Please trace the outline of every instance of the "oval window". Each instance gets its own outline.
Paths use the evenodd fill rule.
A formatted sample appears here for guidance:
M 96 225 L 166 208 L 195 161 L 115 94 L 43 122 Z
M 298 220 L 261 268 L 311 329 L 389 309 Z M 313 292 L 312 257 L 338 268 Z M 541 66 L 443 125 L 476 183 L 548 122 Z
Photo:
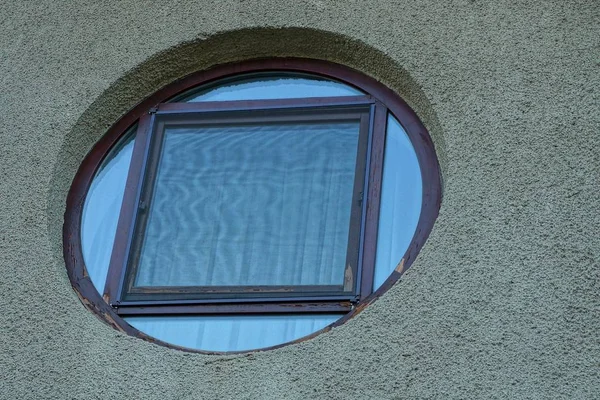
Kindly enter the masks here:
M 106 309 L 122 331 L 188 349 L 216 352 L 244 351 L 273 347 L 298 340 L 333 325 L 360 305 L 369 303 L 393 283 L 410 264 L 431 230 L 440 202 L 438 165 L 430 138 L 417 117 L 397 95 L 370 78 L 347 68 L 326 62 L 294 59 L 279 59 L 223 66 L 191 76 L 164 88 L 115 125 L 86 158 L 71 190 L 84 202 L 70 201 L 67 211 L 65 254 L 72 283 L 98 309 Z M 86 288 L 80 283 L 87 278 L 93 284 Z

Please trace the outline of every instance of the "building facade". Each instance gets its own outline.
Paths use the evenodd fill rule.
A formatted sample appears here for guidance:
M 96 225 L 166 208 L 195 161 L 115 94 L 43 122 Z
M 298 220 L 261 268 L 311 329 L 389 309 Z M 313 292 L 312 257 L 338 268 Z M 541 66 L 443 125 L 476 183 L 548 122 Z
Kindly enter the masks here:
M 0 399 L 138 398 L 143 399 L 242 398 L 255 399 L 536 398 L 595 399 L 600 391 L 599 295 L 600 223 L 599 3 L 595 1 L 482 2 L 473 0 L 433 1 L 343 1 L 167 1 L 163 2 L 4 2 L 0 7 L 1 134 L 0 181 L 0 312 Z M 443 177 L 443 201 L 432 232 L 410 270 L 385 294 L 345 323 L 311 339 L 273 350 L 228 355 L 200 354 L 168 348 L 121 333 L 89 310 L 73 289 L 65 267 L 62 230 L 68 190 L 84 157 L 112 124 L 150 94 L 188 74 L 225 63 L 271 57 L 295 57 L 325 60 L 348 66 L 378 80 L 399 94 L 421 118 L 433 141 Z

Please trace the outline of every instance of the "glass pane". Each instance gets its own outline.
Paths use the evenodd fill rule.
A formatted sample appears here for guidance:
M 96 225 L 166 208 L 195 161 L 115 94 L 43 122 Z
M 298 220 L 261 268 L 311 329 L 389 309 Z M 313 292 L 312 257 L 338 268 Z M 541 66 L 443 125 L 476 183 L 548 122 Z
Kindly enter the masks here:
M 292 98 L 325 97 L 348 96 L 358 96 L 364 93 L 348 85 L 333 81 L 310 77 L 301 77 L 290 75 L 279 75 L 281 76 L 258 77 L 254 76 L 235 80 L 235 81 L 199 91 L 186 95 L 176 101 L 191 102 L 244 100 L 258 100 Z
M 388 278 L 401 260 L 409 246 L 416 229 L 421 210 L 422 196 L 422 181 L 420 167 L 412 143 L 397 119 L 390 114 L 388 117 L 386 139 L 378 235 L 374 283 L 374 291 Z
M 128 323 L 137 329 L 155 338 L 172 344 L 194 349 L 209 351 L 245 351 L 277 345 L 292 341 L 316 332 L 339 319 L 340 315 L 326 315 L 291 315 L 255 316 L 221 316 L 131 317 L 124 318 Z
M 126 134 L 126 139 L 119 143 L 109 154 L 108 158 L 104 161 L 96 175 L 87 194 L 83 210 L 81 229 L 82 251 L 87 270 L 92 282 L 99 292 L 103 292 L 114 240 L 129 167 L 134 143 L 134 136 L 130 133 L 137 129 L 137 125 Z
M 189 128 L 167 128 L 136 278 L 134 286 L 245 286 L 268 285 L 343 285 L 359 130 L 359 121 L 319 123 L 271 123 L 218 126 L 197 126 Z

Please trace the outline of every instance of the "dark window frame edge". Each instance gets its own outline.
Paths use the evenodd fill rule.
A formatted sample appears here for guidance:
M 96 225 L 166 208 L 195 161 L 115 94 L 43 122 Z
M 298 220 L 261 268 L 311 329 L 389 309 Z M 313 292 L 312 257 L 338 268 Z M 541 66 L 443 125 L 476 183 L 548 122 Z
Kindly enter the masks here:
M 186 107 L 187 103 L 166 103 L 175 114 L 161 115 L 157 112 L 143 117 L 138 133 L 141 139 L 134 147 L 134 154 L 121 211 L 113 255 L 107 276 L 104 297 L 113 307 L 124 307 L 128 296 L 134 295 L 132 286 L 142 241 L 144 226 L 148 215 L 139 212 L 139 204 L 144 201 L 148 204 L 157 171 L 156 163 L 159 157 L 165 125 L 205 124 L 209 125 L 216 121 L 227 124 L 241 121 L 254 123 L 299 121 L 314 122 L 342 121 L 352 119 L 360 122 L 360 137 L 357 150 L 353 204 L 357 201 L 357 193 L 366 176 L 365 169 L 367 150 L 364 143 L 369 141 L 373 133 L 369 119 L 373 111 L 372 100 L 362 95 L 357 104 L 352 99 L 326 98 L 306 104 L 303 99 L 291 99 L 282 106 L 278 100 L 230 102 L 199 104 L 194 107 Z M 362 205 L 357 213 L 355 208 L 350 231 L 346 263 L 351 262 L 354 289 L 330 292 L 329 297 L 344 295 L 349 299 L 356 299 L 369 294 L 360 292 L 359 270 L 361 265 L 360 252 L 353 254 L 352 245 L 359 247 L 360 238 L 363 234 L 363 224 L 357 223 L 361 212 L 367 207 Z M 178 287 L 173 287 L 170 292 L 163 288 L 147 291 L 145 307 L 150 308 L 170 303 L 174 310 L 176 301 L 161 302 L 157 290 L 166 295 L 185 297 L 177 292 Z M 297 312 L 311 312 L 315 307 L 305 307 L 306 301 L 317 301 L 328 294 L 304 293 L 301 285 L 296 285 Z M 240 291 L 238 303 L 254 303 L 257 308 L 269 313 L 272 308 L 262 307 L 259 300 Z M 188 308 L 191 312 L 202 314 L 201 304 L 215 302 L 202 300 L 203 294 L 197 290 L 196 299 L 198 306 L 194 309 Z M 265 302 L 291 300 L 265 291 L 263 295 L 276 298 Z M 266 110 L 277 113 L 264 116 L 250 113 L 257 110 Z M 230 112 L 231 106 L 238 106 L 243 108 L 233 107 L 241 113 L 233 116 Z M 237 310 L 234 306 L 222 309 L 224 313 Z M 364 277 L 372 281 L 372 268 Z M 223 110 L 228 111 L 226 117 L 219 117 Z M 185 287 L 187 292 L 191 292 L 191 287 Z M 225 302 L 234 302 L 230 297 Z M 219 104 L 225 107 L 215 109 Z M 140 298 L 136 303 L 145 302 Z M 138 165 L 144 166 L 138 171 Z M 134 297 L 143 297 L 141 293 Z M 131 255 L 135 261 L 131 262 Z

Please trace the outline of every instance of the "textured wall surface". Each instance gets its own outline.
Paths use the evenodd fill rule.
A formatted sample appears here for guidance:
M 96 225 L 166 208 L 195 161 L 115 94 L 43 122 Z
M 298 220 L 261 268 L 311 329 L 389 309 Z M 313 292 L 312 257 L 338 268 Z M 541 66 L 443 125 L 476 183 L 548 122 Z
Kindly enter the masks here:
M 159 2 L 125 1 L 5 1 L 0 4 L 0 325 L 0 398 L 64 399 L 319 398 L 359 399 L 420 398 L 597 398 L 600 387 L 599 297 L 600 231 L 599 2 L 562 0 L 533 2 L 461 0 L 370 1 L 182 0 Z M 407 100 L 430 129 L 442 166 L 445 182 L 442 211 L 430 238 L 409 273 L 384 296 L 346 324 L 306 342 L 271 351 L 229 356 L 184 353 L 123 335 L 103 323 L 80 303 L 68 280 L 62 255 L 61 230 L 66 194 L 78 166 L 93 144 L 118 117 L 154 90 L 190 72 L 227 61 L 277 55 L 323 58 L 352 66 L 388 84 Z

